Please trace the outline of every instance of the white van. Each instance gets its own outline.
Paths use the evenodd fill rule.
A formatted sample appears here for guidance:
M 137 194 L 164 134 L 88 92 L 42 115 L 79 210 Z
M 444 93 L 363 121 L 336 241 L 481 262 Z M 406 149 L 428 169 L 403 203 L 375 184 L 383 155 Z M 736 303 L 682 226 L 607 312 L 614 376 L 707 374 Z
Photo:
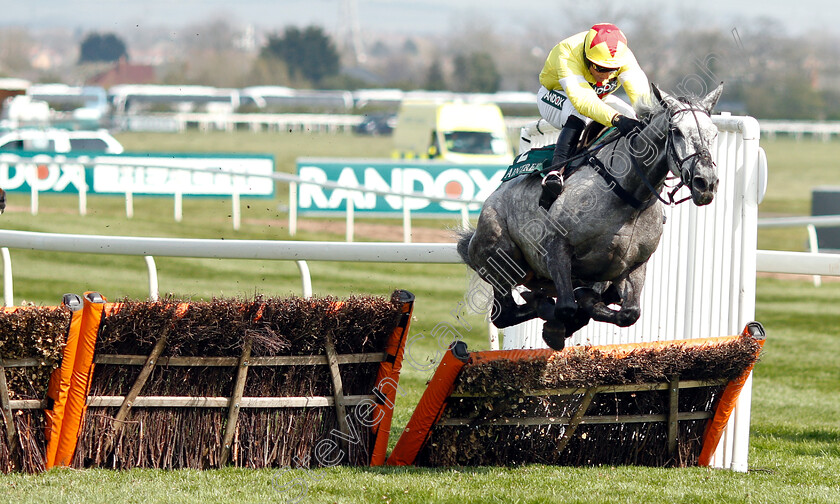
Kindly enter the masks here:
M 513 158 L 513 151 L 507 135 L 507 129 L 500 109 L 495 104 L 441 103 L 426 101 L 404 101 L 400 108 L 394 133 L 394 157 L 404 159 L 438 159 L 455 163 L 498 164 L 509 165 Z
M 31 151 L 66 153 L 75 151 L 96 152 L 118 154 L 123 152 L 123 146 L 109 133 L 105 130 L 73 130 L 51 129 L 18 129 L 0 135 L 0 151 L 12 151 L 16 152 Z

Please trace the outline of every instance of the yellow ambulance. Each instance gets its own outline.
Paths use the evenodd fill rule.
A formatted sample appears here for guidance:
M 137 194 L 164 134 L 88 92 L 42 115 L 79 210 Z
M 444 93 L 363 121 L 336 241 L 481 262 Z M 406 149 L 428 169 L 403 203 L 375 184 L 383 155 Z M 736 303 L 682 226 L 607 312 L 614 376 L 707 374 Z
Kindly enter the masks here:
M 511 164 L 513 157 L 513 150 L 508 138 L 506 125 L 501 111 L 497 105 L 484 103 L 480 104 L 451 102 L 442 103 L 429 101 L 404 101 L 401 105 L 393 135 L 394 141 L 394 157 L 401 159 L 434 159 L 453 163 L 492 164 Z

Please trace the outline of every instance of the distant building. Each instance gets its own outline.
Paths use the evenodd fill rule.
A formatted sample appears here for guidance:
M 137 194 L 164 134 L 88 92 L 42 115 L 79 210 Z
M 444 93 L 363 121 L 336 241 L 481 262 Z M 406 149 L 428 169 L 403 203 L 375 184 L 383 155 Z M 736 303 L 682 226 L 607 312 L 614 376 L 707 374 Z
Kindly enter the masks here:
M 15 78 L 0 78 L 0 112 L 1 114 L 7 98 L 25 94 L 27 89 L 31 83 L 27 80 Z
M 112 68 L 89 79 L 86 83 L 88 85 L 100 86 L 107 89 L 115 85 L 130 84 L 152 84 L 156 82 L 156 75 L 154 67 L 150 65 L 128 63 L 125 58 L 121 58 Z

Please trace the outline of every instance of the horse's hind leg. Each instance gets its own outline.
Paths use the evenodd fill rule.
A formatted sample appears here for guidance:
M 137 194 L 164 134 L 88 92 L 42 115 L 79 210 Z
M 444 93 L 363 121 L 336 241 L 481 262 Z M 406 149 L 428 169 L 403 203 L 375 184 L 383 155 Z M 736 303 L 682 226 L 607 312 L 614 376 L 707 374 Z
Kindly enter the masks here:
M 537 303 L 530 303 L 522 305 L 517 304 L 512 295 L 511 291 L 504 292 L 494 287 L 494 303 L 491 312 L 491 320 L 496 327 L 503 328 L 518 324 L 538 317 Z
M 578 300 L 583 310 L 591 316 L 593 320 L 610 323 L 622 327 L 628 327 L 637 321 L 641 313 L 640 302 L 641 292 L 645 277 L 646 266 L 643 262 L 634 269 L 623 279 L 614 282 L 605 294 L 608 299 L 602 300 L 598 295 L 580 295 Z M 614 302 L 619 305 L 620 309 L 616 310 L 609 308 L 606 304 Z M 616 295 L 618 299 L 609 299 L 614 297 Z
M 545 302 L 550 302 L 550 298 L 545 298 L 541 296 L 536 298 L 527 297 L 525 305 L 518 305 L 513 296 L 513 288 L 522 283 L 526 276 L 524 267 L 512 258 L 510 254 L 499 252 L 492 256 L 475 261 L 476 271 L 481 278 L 492 286 L 494 299 L 491 311 L 491 320 L 496 327 L 502 328 L 521 323 L 538 317 L 538 308 L 546 312 Z
M 555 350 L 562 350 L 565 345 L 565 339 L 572 336 L 576 332 L 588 324 L 591 318 L 588 312 L 580 305 L 572 317 L 562 321 L 555 319 L 549 319 L 544 323 L 542 335 L 543 339 L 549 347 Z M 575 290 L 575 297 L 577 298 L 579 289 Z
M 486 206 L 482 211 L 475 233 L 470 240 L 468 250 L 470 265 L 482 279 L 491 284 L 494 294 L 494 302 L 491 313 L 491 321 L 499 328 L 508 327 L 537 317 L 537 308 L 540 303 L 530 302 L 519 306 L 513 298 L 512 289 L 517 285 L 521 285 L 528 275 L 530 268 L 522 257 L 521 253 L 511 240 L 500 223 L 501 219 L 492 207 Z

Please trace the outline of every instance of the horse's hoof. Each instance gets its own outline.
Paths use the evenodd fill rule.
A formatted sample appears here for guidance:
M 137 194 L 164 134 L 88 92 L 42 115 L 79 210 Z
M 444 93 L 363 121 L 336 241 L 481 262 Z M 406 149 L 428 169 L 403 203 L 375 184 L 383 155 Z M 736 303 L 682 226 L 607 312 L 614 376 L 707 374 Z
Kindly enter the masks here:
M 543 327 L 543 331 L 542 335 L 543 339 L 548 346 L 554 350 L 561 350 L 565 347 L 566 332 L 564 326 L 557 326 L 553 324 L 546 323 Z
M 634 324 L 639 319 L 640 315 L 640 310 L 636 309 L 621 309 L 616 316 L 616 325 L 620 327 L 628 327 Z

